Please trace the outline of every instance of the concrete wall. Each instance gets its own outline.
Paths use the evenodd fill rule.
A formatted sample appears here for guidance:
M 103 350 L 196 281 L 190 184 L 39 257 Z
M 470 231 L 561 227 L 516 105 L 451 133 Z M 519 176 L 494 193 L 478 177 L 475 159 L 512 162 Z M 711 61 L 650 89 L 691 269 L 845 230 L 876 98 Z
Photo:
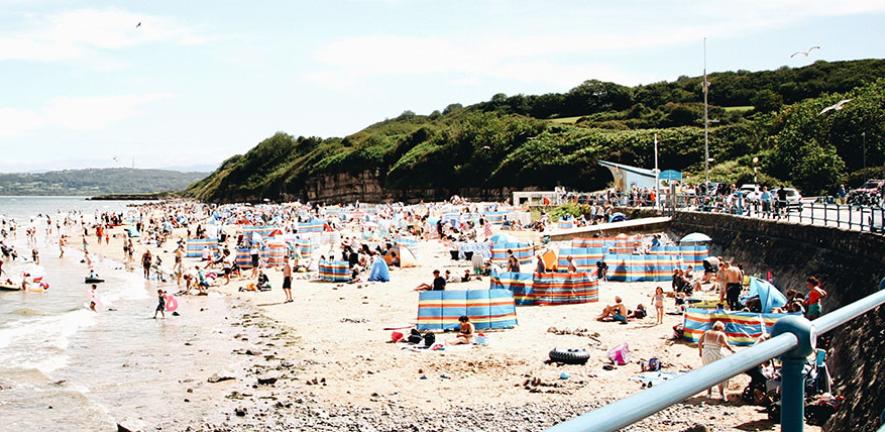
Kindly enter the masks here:
M 836 309 L 876 291 L 880 281 L 885 275 L 885 236 L 829 228 L 798 225 L 704 213 L 678 213 L 672 218 L 671 229 L 674 234 L 680 236 L 696 231 L 706 233 L 714 239 L 713 253 L 742 264 L 749 274 L 773 271 L 777 284 L 784 289 L 793 288 L 805 291 L 804 279 L 811 274 L 820 276 L 830 297 L 823 302 L 824 312 Z M 828 334 L 832 337 L 829 362 L 838 393 L 845 396 L 844 408 L 827 425 L 827 430 L 877 430 L 879 415 L 885 407 L 885 340 L 885 307 L 881 307 Z

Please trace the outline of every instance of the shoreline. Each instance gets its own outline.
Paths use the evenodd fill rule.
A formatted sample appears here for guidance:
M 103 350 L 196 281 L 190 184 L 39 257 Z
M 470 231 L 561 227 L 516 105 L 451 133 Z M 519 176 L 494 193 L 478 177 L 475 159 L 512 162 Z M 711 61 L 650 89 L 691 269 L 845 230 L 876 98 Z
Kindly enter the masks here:
M 600 302 L 574 305 L 517 307 L 519 325 L 513 329 L 487 332 L 490 345 L 449 347 L 443 352 L 403 349 L 403 344 L 388 344 L 390 331 L 383 328 L 404 326 L 415 322 L 418 296 L 411 288 L 428 279 L 431 268 L 448 269 L 457 274 L 470 264 L 464 261 L 450 262 L 447 251 L 436 241 L 420 241 L 416 247 L 419 267 L 392 270 L 390 283 L 332 284 L 308 280 L 306 273 L 294 273 L 293 288 L 294 303 L 282 304 L 281 271 L 268 270 L 273 289 L 268 292 L 238 292 L 247 279 L 209 288 L 249 307 L 250 311 L 241 322 L 227 322 L 228 326 L 259 330 L 260 336 L 247 342 L 252 347 L 233 355 L 243 355 L 249 365 L 233 383 L 205 384 L 218 404 L 222 420 L 186 419 L 175 423 L 201 430 L 231 431 L 258 428 L 333 430 L 540 430 L 642 389 L 631 377 L 641 371 L 637 361 L 658 356 L 670 371 L 690 370 L 701 366 L 696 347 L 680 341 L 670 342 L 671 326 L 681 322 L 681 316 L 665 315 L 664 325 L 654 326 L 654 315 L 626 326 L 597 322 L 592 318 L 618 294 L 630 305 L 649 302 L 648 295 L 658 283 L 603 283 L 600 287 Z M 681 431 L 698 423 L 715 425 L 714 430 L 729 430 L 767 418 L 756 406 L 713 400 L 698 395 L 626 430 Z M 586 366 L 547 364 L 547 351 L 556 347 L 586 347 L 592 356 Z M 633 354 L 628 364 L 606 371 L 607 349 L 627 341 Z M 122 226 L 114 228 L 111 244 L 89 249 L 117 261 L 121 255 L 120 240 L 125 236 Z M 168 267 L 173 261 L 174 241 L 185 233 L 179 229 L 163 248 L 150 247 L 153 253 L 160 253 Z M 548 328 L 587 329 L 595 338 L 548 333 Z M 749 379 L 743 375 L 731 379 L 730 392 L 735 399 Z M 487 289 L 488 278 L 453 288 Z M 447 341 L 454 336 L 441 332 L 436 341 Z M 185 265 L 191 268 L 200 261 L 185 258 Z M 137 244 L 136 262 L 146 246 Z M 569 380 L 560 380 L 562 371 L 570 375 Z M 69 244 L 77 245 L 81 239 L 75 236 Z M 174 281 L 165 285 L 174 293 Z

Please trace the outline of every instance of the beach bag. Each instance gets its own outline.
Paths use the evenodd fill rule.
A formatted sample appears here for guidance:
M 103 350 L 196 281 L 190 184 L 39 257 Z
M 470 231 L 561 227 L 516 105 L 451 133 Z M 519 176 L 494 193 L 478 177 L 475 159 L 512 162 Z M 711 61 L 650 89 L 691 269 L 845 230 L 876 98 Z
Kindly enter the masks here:
M 627 342 L 609 350 L 607 354 L 610 360 L 617 365 L 622 366 L 626 364 L 628 360 L 629 354 L 629 348 Z
M 432 333 L 427 332 L 423 337 L 424 345 L 429 348 L 430 347 L 434 345 L 435 341 L 435 335 Z
M 411 329 L 410 334 L 407 339 L 409 343 L 414 344 L 418 344 L 422 342 L 423 338 L 419 331 L 416 329 Z

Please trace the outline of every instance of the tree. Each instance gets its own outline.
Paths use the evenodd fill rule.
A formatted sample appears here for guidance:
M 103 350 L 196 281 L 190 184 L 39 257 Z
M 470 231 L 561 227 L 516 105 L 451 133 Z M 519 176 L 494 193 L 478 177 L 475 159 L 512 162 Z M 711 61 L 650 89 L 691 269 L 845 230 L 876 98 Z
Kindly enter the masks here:
M 750 102 L 754 107 L 755 111 L 763 113 L 775 112 L 780 110 L 783 105 L 783 97 L 772 90 L 766 89 L 758 92 L 751 98 Z

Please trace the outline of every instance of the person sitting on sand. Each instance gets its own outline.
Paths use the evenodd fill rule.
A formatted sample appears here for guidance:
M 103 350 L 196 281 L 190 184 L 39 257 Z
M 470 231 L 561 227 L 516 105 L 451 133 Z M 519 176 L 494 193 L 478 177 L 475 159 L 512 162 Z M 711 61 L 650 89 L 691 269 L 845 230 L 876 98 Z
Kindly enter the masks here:
M 604 308 L 601 314 L 596 317 L 597 321 L 617 321 L 623 324 L 627 324 L 627 308 L 623 305 L 622 300 L 619 296 L 615 296 L 615 305 L 609 305 Z
M 472 343 L 472 340 L 475 334 L 475 326 L 470 321 L 468 316 L 464 315 L 459 317 L 459 332 L 455 339 L 449 342 L 450 345 L 457 345 L 466 344 L 468 345 Z
M 415 291 L 422 291 L 426 290 L 439 291 L 445 290 L 446 282 L 445 278 L 442 277 L 439 270 L 434 270 L 433 273 L 434 278 L 431 284 L 422 283 L 417 288 L 416 286 Z

